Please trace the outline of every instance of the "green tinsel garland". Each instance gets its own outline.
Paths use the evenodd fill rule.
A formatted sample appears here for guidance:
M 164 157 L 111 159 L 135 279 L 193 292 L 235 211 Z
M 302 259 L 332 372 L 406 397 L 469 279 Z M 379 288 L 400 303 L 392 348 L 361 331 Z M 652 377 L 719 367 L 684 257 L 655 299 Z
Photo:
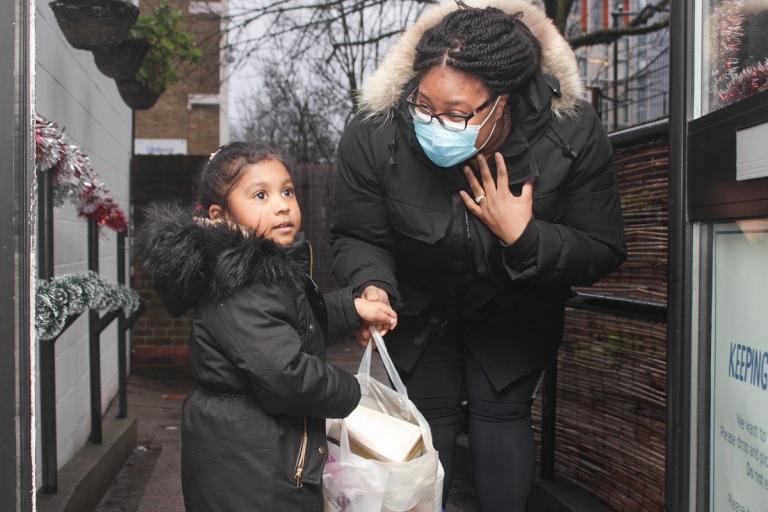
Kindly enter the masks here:
M 36 290 L 36 299 L 35 326 L 38 339 L 45 341 L 54 339 L 62 330 L 68 318 L 90 309 L 102 311 L 111 311 L 122 308 L 127 316 L 139 309 L 140 299 L 136 292 L 124 286 L 111 283 L 95 272 L 85 272 L 65 274 L 47 280 L 38 280 Z

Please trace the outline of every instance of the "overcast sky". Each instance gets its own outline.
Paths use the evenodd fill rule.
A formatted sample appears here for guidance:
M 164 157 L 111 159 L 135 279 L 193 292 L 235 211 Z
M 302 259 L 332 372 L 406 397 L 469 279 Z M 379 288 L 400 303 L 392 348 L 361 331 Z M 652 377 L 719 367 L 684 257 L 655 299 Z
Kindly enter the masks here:
M 257 93 L 257 87 L 261 80 L 260 70 L 258 64 L 260 55 L 256 54 L 252 56 L 245 62 L 241 64 L 235 63 L 230 65 L 229 80 L 229 105 L 228 103 L 231 137 L 235 134 L 241 122 L 240 113 L 243 99 Z M 246 30 L 239 34 L 233 34 L 229 37 L 241 39 L 258 36 L 262 25 L 258 22 L 253 22 Z M 242 11 L 250 4 L 249 0 L 229 0 L 229 10 L 233 15 Z M 231 56 L 237 58 L 236 54 Z

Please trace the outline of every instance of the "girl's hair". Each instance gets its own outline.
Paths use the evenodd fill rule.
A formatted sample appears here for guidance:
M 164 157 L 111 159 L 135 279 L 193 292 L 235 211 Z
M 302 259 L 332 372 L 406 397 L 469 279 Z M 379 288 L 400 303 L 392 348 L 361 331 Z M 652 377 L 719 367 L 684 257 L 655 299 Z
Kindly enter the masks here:
M 248 142 L 233 142 L 222 146 L 212 154 L 202 172 L 199 180 L 197 209 L 199 215 L 206 216 L 211 205 L 219 205 L 226 209 L 228 196 L 243 174 L 248 165 L 257 164 L 266 160 L 275 160 L 289 168 L 284 159 L 276 152 L 263 144 Z
M 413 66 L 414 71 L 423 73 L 433 66 L 445 64 L 467 73 L 479 76 L 496 96 L 516 91 L 528 82 L 539 67 L 541 50 L 540 43 L 521 19 L 522 13 L 510 15 L 496 8 L 471 8 L 459 1 L 459 9 L 446 15 L 439 24 L 425 31 L 416 48 L 416 56 Z

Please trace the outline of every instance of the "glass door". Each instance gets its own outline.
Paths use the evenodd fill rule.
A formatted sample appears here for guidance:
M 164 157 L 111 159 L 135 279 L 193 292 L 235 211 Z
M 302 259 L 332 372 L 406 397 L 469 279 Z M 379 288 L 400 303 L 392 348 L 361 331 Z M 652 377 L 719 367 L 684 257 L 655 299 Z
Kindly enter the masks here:
M 689 334 L 680 337 L 690 356 L 690 412 L 689 493 L 687 510 L 699 512 L 768 511 L 768 301 L 768 143 L 768 39 L 768 2 L 764 0 L 695 0 L 686 14 L 685 26 L 677 29 L 687 36 L 684 62 L 690 64 L 691 79 L 678 78 L 688 92 L 685 120 L 679 121 L 683 156 L 681 166 L 685 210 L 679 223 L 692 233 L 680 266 L 691 281 L 681 301 Z

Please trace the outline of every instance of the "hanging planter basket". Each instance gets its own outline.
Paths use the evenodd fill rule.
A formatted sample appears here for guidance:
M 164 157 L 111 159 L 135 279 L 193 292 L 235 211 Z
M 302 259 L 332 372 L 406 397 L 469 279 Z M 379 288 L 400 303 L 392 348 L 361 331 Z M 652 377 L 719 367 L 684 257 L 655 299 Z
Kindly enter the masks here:
M 159 98 L 163 91 L 157 92 L 134 78 L 117 81 L 118 90 L 124 102 L 130 107 L 135 110 L 145 110 L 151 108 Z
M 126 39 L 139 14 L 139 8 L 126 0 L 55 0 L 49 4 L 54 13 L 58 23 L 68 42 L 75 48 L 80 49 L 91 50 L 107 45 L 115 45 Z
M 96 65 L 103 74 L 118 81 L 130 79 L 135 77 L 144 60 L 144 59 L 150 48 L 149 42 L 145 39 L 127 39 L 116 45 L 107 46 L 93 50 L 94 57 Z

